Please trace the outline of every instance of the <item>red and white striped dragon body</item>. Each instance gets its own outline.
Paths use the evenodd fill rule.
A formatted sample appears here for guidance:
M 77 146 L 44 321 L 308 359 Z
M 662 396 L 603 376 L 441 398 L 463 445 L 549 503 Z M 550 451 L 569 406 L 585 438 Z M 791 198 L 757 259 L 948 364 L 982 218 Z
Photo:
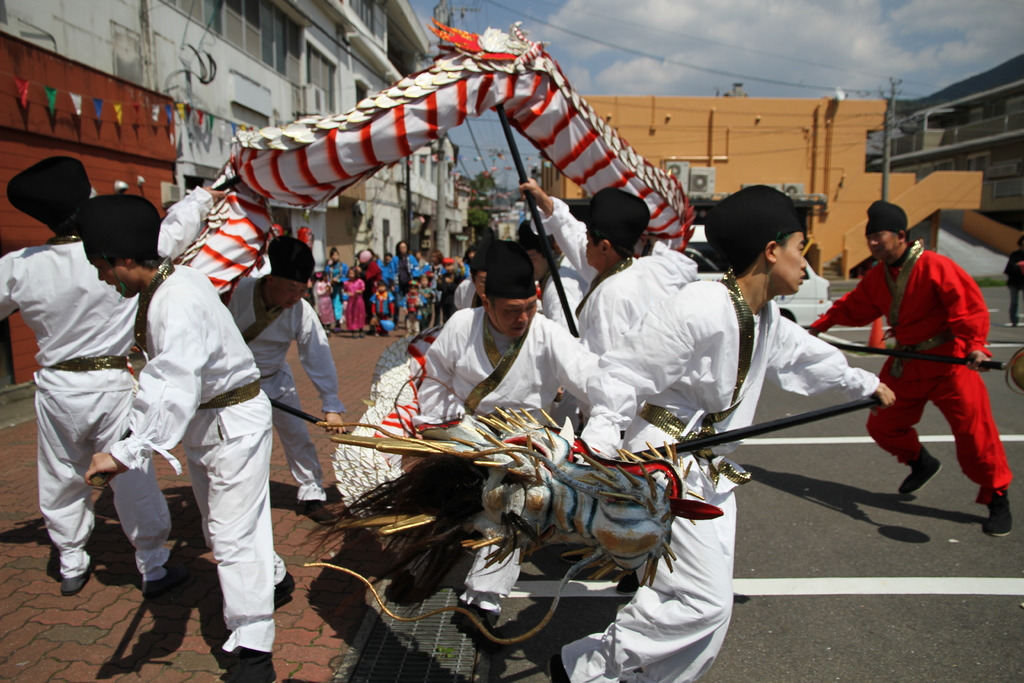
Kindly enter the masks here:
M 590 194 L 607 187 L 618 187 L 644 198 L 651 211 L 648 235 L 669 241 L 672 246 L 686 245 L 693 213 L 678 179 L 646 161 L 576 92 L 541 44 L 529 41 L 515 25 L 509 34 L 491 28 L 480 36 L 437 24 L 432 29 L 441 39 L 441 53 L 430 67 L 404 78 L 343 114 L 306 116 L 288 125 L 238 132 L 224 177 L 239 176 L 242 182 L 231 192 L 221 211 L 211 218 L 209 228 L 184 261 L 206 272 L 222 293 L 230 292 L 234 283 L 255 265 L 269 239 L 271 220 L 266 205 L 268 199 L 302 208 L 317 205 L 443 136 L 448 130 L 501 105 L 514 128 L 534 144 L 546 159 Z

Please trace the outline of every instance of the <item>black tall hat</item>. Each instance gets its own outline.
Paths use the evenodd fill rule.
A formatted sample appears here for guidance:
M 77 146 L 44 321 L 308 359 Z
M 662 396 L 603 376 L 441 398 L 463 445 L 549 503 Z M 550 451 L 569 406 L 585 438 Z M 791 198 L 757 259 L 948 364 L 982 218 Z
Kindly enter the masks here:
M 871 234 L 876 232 L 887 231 L 897 232 L 901 230 L 907 230 L 908 224 L 906 213 L 900 206 L 885 201 L 877 200 L 867 210 L 868 220 L 864 234 Z
M 90 183 L 84 167 L 78 159 L 62 156 L 53 156 L 39 162 L 19 173 L 7 184 L 7 197 L 15 208 L 43 223 L 52 229 L 56 229 L 73 216 L 81 204 L 89 198 L 91 191 Z
M 281 236 L 271 242 L 268 247 L 268 254 L 271 265 L 271 274 L 275 277 L 306 283 L 310 278 L 315 266 L 315 261 L 311 249 L 303 241 L 287 236 Z
M 785 235 L 806 230 L 797 213 L 791 198 L 785 193 L 764 185 L 756 185 L 742 189 L 718 203 L 708 214 L 705 227 L 706 236 L 710 244 L 725 257 L 734 272 L 738 275 L 744 272 L 763 250 L 769 242 L 781 240 Z
M 630 252 L 648 225 L 650 218 L 650 211 L 645 201 L 638 196 L 617 188 L 606 188 L 599 191 L 591 198 L 587 228 L 601 240 L 608 240 L 615 246 Z
M 158 244 L 161 220 L 159 213 L 155 206 L 143 197 L 135 195 L 103 195 L 85 201 L 78 210 L 78 230 L 88 257 L 117 258 L 132 258 L 136 260 L 159 259 Z
M 543 248 L 540 236 L 533 232 L 532 222 L 528 220 L 521 222 L 518 231 L 518 242 L 524 249 L 528 251 L 532 250 L 542 252 Z
M 525 249 L 516 242 L 506 241 L 495 241 L 488 247 L 486 255 L 487 269 L 487 279 L 485 285 L 485 293 L 488 298 L 525 299 L 535 296 L 537 292 L 533 274 L 533 265 Z
M 489 228 L 484 228 L 481 238 L 475 247 L 476 252 L 469 265 L 472 272 L 485 272 L 488 270 L 487 261 L 487 253 L 488 249 L 494 240 L 494 232 Z

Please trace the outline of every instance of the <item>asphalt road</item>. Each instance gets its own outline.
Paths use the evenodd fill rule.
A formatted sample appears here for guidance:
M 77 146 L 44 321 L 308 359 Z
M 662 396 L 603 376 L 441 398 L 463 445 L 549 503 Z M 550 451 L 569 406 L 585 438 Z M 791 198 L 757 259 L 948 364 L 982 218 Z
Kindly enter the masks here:
M 945 467 L 918 496 L 901 496 L 895 491 L 908 470 L 866 438 L 864 413 L 855 413 L 769 435 L 783 442 L 753 440 L 736 451 L 733 458 L 753 474 L 753 481 L 736 492 L 739 509 L 735 573 L 735 608 L 729 634 L 707 682 L 930 681 L 1024 681 L 1024 486 L 1010 487 L 1011 508 L 1017 513 L 1017 529 L 1006 538 L 991 538 L 979 530 L 988 509 L 974 503 L 977 488 L 959 471 L 947 425 L 939 412 L 929 405 L 918 430 Z M 625 600 L 606 590 L 594 597 L 563 598 L 550 625 L 524 644 L 481 657 L 478 681 L 531 683 L 547 682 L 546 661 L 564 643 L 605 627 Z M 526 596 L 507 600 L 500 626 L 505 636 L 525 632 L 539 622 L 550 604 L 550 585 L 568 569 L 552 548 L 528 558 L 518 587 Z M 1007 388 L 1002 372 L 983 374 L 1013 470 L 1024 475 L 1024 398 Z M 1024 343 L 1024 327 L 1005 328 L 1007 289 L 984 289 L 992 314 L 995 359 L 1005 360 Z M 757 421 L 769 420 L 844 401 L 839 395 L 813 400 L 786 394 L 769 386 L 761 397 Z M 851 364 L 877 372 L 881 357 L 851 356 Z M 866 342 L 868 330 L 836 330 L 832 332 L 851 341 Z

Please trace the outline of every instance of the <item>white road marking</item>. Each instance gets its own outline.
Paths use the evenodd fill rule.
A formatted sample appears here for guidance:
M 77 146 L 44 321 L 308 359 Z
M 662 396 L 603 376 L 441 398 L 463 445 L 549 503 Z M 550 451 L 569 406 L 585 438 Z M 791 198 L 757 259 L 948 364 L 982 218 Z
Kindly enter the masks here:
M 827 578 L 802 578 L 734 579 L 734 594 L 754 596 L 869 595 L 963 595 L 1024 596 L 1024 578 L 954 577 L 831 577 Z M 616 583 L 607 581 L 571 581 L 562 592 L 562 597 L 624 597 L 615 592 Z M 509 598 L 553 598 L 559 585 L 559 581 L 541 580 L 522 580 L 515 586 Z
M 874 443 L 870 436 L 830 436 L 828 437 L 778 437 L 752 438 L 742 441 L 743 446 L 758 445 L 766 446 L 789 445 L 829 445 L 852 444 L 870 444 Z M 919 440 L 924 443 L 954 443 L 953 435 L 920 435 Z M 1000 438 L 1003 443 L 1024 442 L 1024 435 L 1012 434 L 1001 434 Z

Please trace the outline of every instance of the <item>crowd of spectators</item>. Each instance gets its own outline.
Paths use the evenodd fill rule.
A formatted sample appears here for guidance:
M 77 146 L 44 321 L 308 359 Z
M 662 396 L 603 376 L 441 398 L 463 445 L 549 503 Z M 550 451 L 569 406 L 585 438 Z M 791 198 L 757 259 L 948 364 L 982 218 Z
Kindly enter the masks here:
M 381 258 L 371 248 L 359 251 L 351 264 L 342 261 L 337 248 L 331 248 L 325 269 L 315 273 L 310 283 L 309 298 L 326 332 L 354 337 L 373 335 L 387 336 L 399 326 L 409 334 L 443 323 L 455 312 L 454 293 L 459 284 L 470 276 L 469 263 L 476 251 L 471 247 L 463 257 L 446 257 L 440 250 L 411 252 L 406 241 L 396 244 L 396 253 L 385 253 Z

